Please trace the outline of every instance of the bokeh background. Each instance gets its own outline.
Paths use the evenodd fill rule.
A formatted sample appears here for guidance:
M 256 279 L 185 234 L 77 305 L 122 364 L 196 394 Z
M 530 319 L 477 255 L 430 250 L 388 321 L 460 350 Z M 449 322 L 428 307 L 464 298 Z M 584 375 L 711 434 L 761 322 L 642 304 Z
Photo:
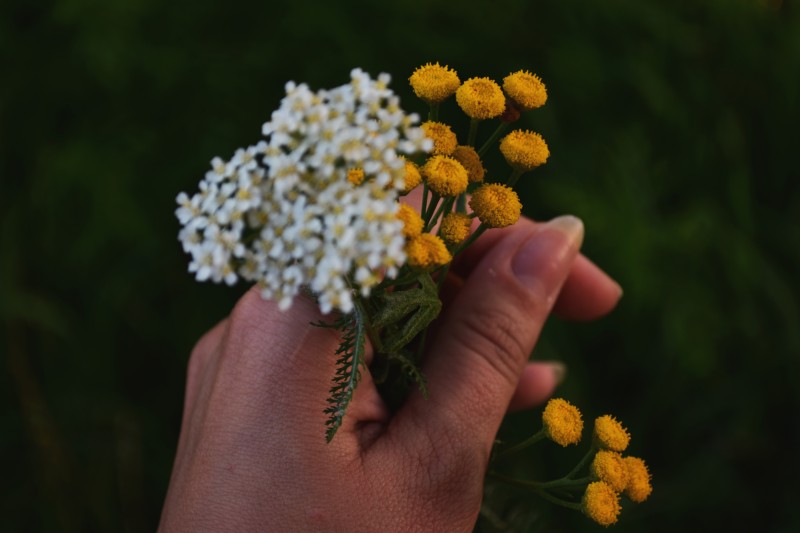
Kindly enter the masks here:
M 626 294 L 613 314 L 593 324 L 549 323 L 535 357 L 565 361 L 570 374 L 559 392 L 582 408 L 587 419 L 613 412 L 634 434 L 630 452 L 648 459 L 656 490 L 646 504 L 626 507 L 616 531 L 800 531 L 797 498 L 800 391 L 800 308 L 797 279 L 800 262 L 800 6 L 788 0 L 428 1 L 311 1 L 5 0 L 0 7 L 0 399 L 0 513 L 3 531 L 146 531 L 155 529 L 166 489 L 180 421 L 185 365 L 194 340 L 225 315 L 242 290 L 194 283 L 178 243 L 174 198 L 180 190 L 193 190 L 212 158 L 256 141 L 262 124 L 279 102 L 286 79 L 305 81 L 318 88 L 344 84 L 352 67 L 391 72 L 406 109 L 422 109 L 405 82 L 415 67 L 432 60 L 451 65 L 463 78 L 487 75 L 497 79 L 522 67 L 540 74 L 551 95 L 546 107 L 526 115 L 519 124 L 543 133 L 553 157 L 521 186 L 527 213 L 537 219 L 573 212 L 586 222 L 585 252 L 621 282 Z M 599 528 L 577 513 L 554 508 L 528 493 L 491 487 L 487 505 L 498 520 L 479 522 L 479 531 L 500 531 L 501 522 L 516 524 L 516 531 L 595 531 Z M 582 454 L 544 446 L 514 465 L 521 476 L 558 477 Z M 538 427 L 538 411 L 514 415 L 502 429 L 504 438 L 517 438 Z

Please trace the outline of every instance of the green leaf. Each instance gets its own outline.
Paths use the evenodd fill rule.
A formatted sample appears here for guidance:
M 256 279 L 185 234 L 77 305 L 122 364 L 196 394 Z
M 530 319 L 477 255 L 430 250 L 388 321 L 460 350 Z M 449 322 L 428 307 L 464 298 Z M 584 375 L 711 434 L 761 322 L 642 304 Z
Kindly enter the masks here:
M 420 286 L 415 288 L 397 291 L 381 296 L 381 303 L 380 310 L 374 317 L 372 322 L 373 328 L 385 328 L 382 337 L 382 347 L 385 352 L 399 352 L 406 346 L 438 316 L 442 306 L 436 286 L 429 274 L 425 273 L 419 277 Z
M 359 367 L 364 363 L 364 356 L 366 341 L 366 332 L 365 317 L 361 308 L 357 305 L 353 313 L 344 316 L 339 320 L 333 323 L 342 330 L 342 339 L 336 353 L 338 358 L 336 362 L 336 369 L 333 379 L 333 384 L 330 390 L 330 396 L 327 400 L 329 405 L 324 411 L 328 416 L 326 423 L 326 441 L 331 442 L 342 423 L 345 414 L 361 376 Z M 329 327 L 329 324 L 315 324 Z
M 416 384 L 423 396 L 427 399 L 428 397 L 427 381 L 421 370 L 414 361 L 402 353 L 397 352 L 389 354 L 389 359 L 399 363 L 404 374 Z

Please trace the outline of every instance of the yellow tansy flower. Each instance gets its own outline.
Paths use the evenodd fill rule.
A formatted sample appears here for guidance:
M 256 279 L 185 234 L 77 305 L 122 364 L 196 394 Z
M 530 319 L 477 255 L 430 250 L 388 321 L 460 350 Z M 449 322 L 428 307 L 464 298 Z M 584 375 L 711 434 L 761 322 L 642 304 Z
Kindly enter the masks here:
M 423 220 L 416 210 L 406 204 L 401 204 L 395 216 L 404 223 L 403 233 L 405 237 L 412 238 L 421 234 L 424 224 Z
M 421 183 L 422 179 L 419 169 L 416 164 L 410 161 L 406 160 L 405 163 L 404 186 L 401 192 L 404 195 L 409 193 Z
M 583 427 L 582 416 L 580 410 L 569 402 L 561 398 L 554 398 L 549 400 L 544 410 L 542 417 L 545 432 L 548 438 L 565 447 L 571 444 L 576 444 L 580 441 Z
M 452 212 L 443 217 L 440 226 L 439 235 L 447 244 L 458 244 L 464 241 L 470 235 L 471 218 L 464 213 Z
M 435 155 L 451 155 L 457 147 L 457 139 L 449 125 L 440 122 L 428 121 L 420 125 L 427 137 L 433 140 L 434 145 L 432 153 Z
M 423 100 L 429 103 L 438 103 L 446 99 L 456 92 L 460 84 L 460 79 L 455 71 L 446 66 L 440 66 L 438 62 L 434 64 L 429 63 L 419 68 L 410 76 L 409 81 L 416 95 Z
M 442 239 L 429 233 L 423 233 L 410 239 L 406 246 L 407 261 L 411 266 L 426 269 L 435 268 L 449 263 L 453 258 Z
M 465 145 L 458 145 L 452 154 L 452 157 L 462 164 L 468 173 L 468 179 L 470 183 L 478 183 L 482 182 L 485 174 L 485 170 L 479 156 L 473 147 Z
M 466 191 L 468 184 L 468 174 L 466 169 L 457 161 L 451 157 L 439 155 L 428 158 L 422 169 L 422 174 L 429 188 L 434 192 L 444 197 L 456 196 Z
M 600 450 L 596 454 L 591 466 L 591 471 L 596 479 L 606 482 L 617 492 L 622 492 L 627 487 L 629 476 L 627 466 L 622 457 L 619 453 L 608 450 Z
M 349 170 L 347 176 L 347 180 L 354 185 L 358 186 L 364 181 L 365 175 L 364 170 L 360 168 L 354 168 Z
M 597 481 L 589 484 L 584 493 L 582 501 L 582 505 L 584 513 L 597 523 L 604 526 L 608 526 L 617 522 L 621 508 L 619 500 L 619 496 L 610 485 L 602 481 Z
M 472 78 L 463 83 L 456 91 L 456 101 L 459 106 L 469 118 L 480 119 L 488 119 L 496 117 L 502 114 L 505 109 L 505 97 L 499 85 L 491 79 L 485 78 Z
M 491 228 L 502 228 L 513 224 L 520 218 L 522 206 L 516 192 L 509 187 L 501 184 L 484 184 L 473 193 L 469 203 L 471 209 L 478 217 L 482 223 Z
M 602 449 L 606 449 L 618 452 L 624 451 L 627 447 L 630 441 L 630 435 L 620 422 L 610 415 L 604 415 L 595 419 L 593 435 L 593 439 L 596 446 Z
M 546 87 L 539 77 L 527 71 L 520 70 L 505 77 L 503 81 L 503 89 L 508 97 L 514 102 L 521 111 L 526 111 L 540 107 L 545 104 L 547 97 Z
M 625 495 L 633 502 L 640 503 L 646 500 L 652 492 L 651 476 L 647 467 L 644 461 L 637 457 L 628 456 L 623 459 L 628 473 L 629 479 L 624 491 Z
M 509 165 L 516 169 L 528 171 L 545 163 L 549 156 L 549 149 L 543 138 L 535 132 L 519 130 L 515 130 L 508 134 L 501 140 L 499 148 Z

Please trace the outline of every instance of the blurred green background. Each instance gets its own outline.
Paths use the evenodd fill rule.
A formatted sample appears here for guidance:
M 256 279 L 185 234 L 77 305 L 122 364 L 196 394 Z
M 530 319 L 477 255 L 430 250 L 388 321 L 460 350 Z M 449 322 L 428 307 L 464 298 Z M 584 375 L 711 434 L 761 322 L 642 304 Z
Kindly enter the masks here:
M 450 64 L 463 78 L 485 74 L 497 79 L 522 67 L 540 74 L 551 96 L 546 106 L 525 116 L 519 125 L 540 131 L 550 144 L 552 159 L 524 183 L 522 194 L 528 214 L 540 219 L 567 212 L 582 216 L 588 228 L 584 251 L 620 282 L 626 293 L 615 313 L 593 324 L 550 323 L 535 356 L 566 361 L 570 373 L 560 392 L 583 409 L 587 420 L 609 411 L 622 420 L 634 434 L 630 452 L 648 459 L 656 490 L 647 503 L 625 508 L 617 531 L 796 531 L 800 440 L 800 308 L 796 278 L 800 264 L 800 6 L 787 0 L 427 1 L 160 2 L 153 0 L 6 0 L 0 7 L 0 351 L 0 473 L 3 531 L 146 531 L 155 529 L 168 480 L 180 421 L 185 365 L 194 340 L 225 315 L 242 290 L 194 283 L 177 240 L 174 197 L 180 190 L 194 190 L 210 159 L 256 141 L 287 80 L 308 81 L 315 89 L 344 84 L 352 67 L 391 72 L 405 108 L 422 110 L 405 81 L 414 68 L 430 60 Z M 553 508 L 530 494 L 491 488 L 491 511 L 519 525 L 519 531 L 594 531 L 600 528 L 576 513 Z M 527 476 L 558 477 L 581 453 L 544 447 L 518 465 Z M 510 439 L 539 424 L 531 412 L 514 416 L 502 431 Z

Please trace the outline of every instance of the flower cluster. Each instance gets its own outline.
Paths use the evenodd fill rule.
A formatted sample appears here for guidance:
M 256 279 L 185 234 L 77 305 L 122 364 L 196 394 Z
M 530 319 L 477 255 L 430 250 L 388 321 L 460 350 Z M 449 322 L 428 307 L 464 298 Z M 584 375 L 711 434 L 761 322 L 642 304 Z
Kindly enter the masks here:
M 189 267 L 199 281 L 209 280 L 234 284 L 239 278 L 258 283 L 264 298 L 276 300 L 284 310 L 304 287 L 318 297 L 321 310 L 326 313 L 335 308 L 347 314 L 353 309 L 354 290 L 365 298 L 384 276 L 395 276 L 406 259 L 402 222 L 396 217 L 399 195 L 405 191 L 406 160 L 402 156 L 431 150 L 433 144 L 415 124 L 418 116 L 402 111 L 397 96 L 388 88 L 389 76 L 384 73 L 374 80 L 361 70 L 352 70 L 350 83 L 331 90 L 312 91 L 306 84 L 287 83 L 285 97 L 262 130 L 267 139 L 237 152 L 228 162 L 216 157 L 195 195 L 179 194 L 176 215 L 183 226 L 178 237 L 192 258 Z
M 481 157 L 510 124 L 505 118 L 479 151 L 476 147 L 478 122 L 499 117 L 508 106 L 526 110 L 545 103 L 544 85 L 535 76 L 514 72 L 504 82 L 504 89 L 488 78 L 472 78 L 462 84 L 456 72 L 437 63 L 420 67 L 409 80 L 416 94 L 430 106 L 426 122 L 401 110 L 398 97 L 389 89 L 389 76 L 383 73 L 375 80 L 359 69 L 352 70 L 349 83 L 329 90 L 312 91 L 306 84 L 286 83 L 284 99 L 261 129 L 265 139 L 236 153 L 228 160 L 215 157 L 196 194 L 178 194 L 179 239 L 190 258 L 189 269 L 197 279 L 232 284 L 240 280 L 257 283 L 263 297 L 286 309 L 301 291 L 315 297 L 323 314 L 338 310 L 330 322 L 317 323 L 341 331 L 335 374 L 329 398 L 326 438 L 331 439 L 341 424 L 359 377 L 367 341 L 375 348 L 373 363 L 398 382 L 383 388 L 409 389 L 401 380 L 413 379 L 423 391 L 426 383 L 419 368 L 425 330 L 442 309 L 438 289 L 453 259 L 489 228 L 507 227 L 520 217 L 522 205 L 512 187 L 518 176 L 544 163 L 549 153 L 540 135 L 529 132 L 512 132 L 500 142 L 500 150 L 513 171 L 505 183 L 489 182 Z M 447 124 L 438 120 L 438 107 L 454 94 L 459 107 L 472 119 L 468 135 L 460 136 Z M 416 189 L 422 205 L 416 208 L 399 200 Z
M 617 522 L 621 510 L 620 497 L 623 493 L 631 502 L 640 503 L 646 500 L 652 492 L 651 476 L 645 463 L 641 458 L 621 455 L 629 445 L 630 435 L 623 425 L 609 414 L 595 418 L 590 448 L 584 457 L 571 472 L 562 478 L 546 482 L 534 482 L 502 478 L 507 481 L 540 491 L 558 490 L 560 495 L 548 494 L 548 500 L 582 512 L 600 525 L 607 526 Z M 543 428 L 521 443 L 501 453 L 519 450 L 543 439 L 547 438 L 562 446 L 580 443 L 583 429 L 583 422 L 580 410 L 564 399 L 554 398 L 547 403 L 542 416 Z M 561 499 L 561 492 L 583 490 L 580 502 Z M 588 463 L 589 475 L 580 478 L 575 477 Z
M 429 120 L 421 125 L 425 135 L 433 141 L 433 149 L 429 157 L 418 168 L 424 185 L 421 214 L 424 229 L 421 234 L 409 235 L 406 248 L 409 266 L 431 270 L 444 266 L 467 245 L 488 228 L 501 228 L 515 223 L 521 215 L 522 205 L 512 186 L 519 176 L 545 163 L 550 152 L 540 134 L 521 130 L 512 131 L 500 141 L 500 150 L 512 170 L 511 177 L 504 183 L 486 182 L 486 170 L 481 158 L 484 151 L 507 129 L 509 121 L 504 119 L 479 152 L 476 148 L 478 122 L 500 117 L 510 106 L 520 111 L 527 111 L 543 105 L 546 100 L 546 91 L 540 79 L 526 71 L 515 72 L 505 78 L 503 88 L 488 77 L 473 77 L 462 83 L 456 71 L 446 66 L 429 63 L 417 69 L 408 79 L 416 95 L 430 105 Z M 448 124 L 438 121 L 439 106 L 454 95 L 459 108 L 470 118 L 472 124 L 466 139 L 460 139 Z M 471 219 L 477 219 L 481 224 L 472 232 Z
M 332 89 L 312 91 L 306 84 L 286 83 L 285 96 L 262 129 L 263 140 L 236 151 L 228 161 L 216 156 L 194 194 L 178 194 L 179 240 L 190 257 L 189 270 L 200 281 L 233 284 L 240 280 L 257 283 L 263 297 L 286 309 L 301 291 L 313 295 L 323 313 L 338 311 L 332 320 L 315 325 L 338 329 L 341 338 L 326 413 L 326 438 L 330 442 L 341 425 L 365 364 L 367 344 L 373 347 L 373 381 L 390 398 L 406 395 L 412 381 L 426 394 L 425 380 L 420 369 L 426 331 L 443 306 L 438 292 L 452 261 L 486 230 L 512 225 L 521 217 L 522 205 L 513 187 L 522 175 L 546 163 L 551 151 L 539 133 L 521 129 L 508 131 L 521 114 L 545 105 L 548 93 L 539 76 L 523 70 L 511 73 L 500 84 L 487 77 L 471 77 L 462 83 L 456 70 L 431 62 L 416 70 L 408 79 L 415 94 L 429 106 L 426 122 L 402 110 L 385 73 L 374 79 L 359 69 L 352 70 L 349 83 Z M 621 493 L 636 503 L 646 500 L 652 490 L 649 470 L 642 459 L 623 455 L 631 436 L 614 417 L 606 415 L 595 419 L 590 450 L 573 470 L 561 479 L 546 482 L 508 481 L 532 487 L 551 501 L 581 511 L 602 526 L 618 521 Z M 543 411 L 541 431 L 497 455 L 507 454 L 548 438 L 563 447 L 579 443 L 583 432 L 582 412 L 564 399 L 552 399 Z M 470 121 L 466 136 L 439 120 L 439 109 L 450 97 Z M 484 166 L 484 154 L 496 143 L 507 166 L 505 180 Z M 479 129 L 494 120 L 496 129 L 479 145 Z M 416 200 L 403 203 L 400 198 L 414 191 Z M 574 476 L 587 466 L 589 471 L 583 479 Z M 573 490 L 583 491 L 569 500 L 563 498 Z

